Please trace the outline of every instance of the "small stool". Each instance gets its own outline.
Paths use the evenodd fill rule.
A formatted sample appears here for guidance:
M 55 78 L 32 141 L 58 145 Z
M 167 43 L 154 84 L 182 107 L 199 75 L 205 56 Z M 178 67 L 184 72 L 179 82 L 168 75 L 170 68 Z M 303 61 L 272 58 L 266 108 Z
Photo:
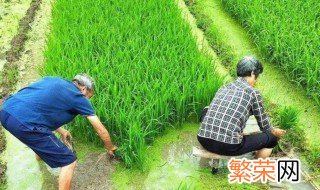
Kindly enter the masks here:
M 203 158 L 212 159 L 213 163 L 212 172 L 212 174 L 216 174 L 218 172 L 219 162 L 221 160 L 228 160 L 235 156 L 226 156 L 213 153 L 208 151 L 201 146 L 193 146 L 193 155 L 198 157 Z M 238 157 L 240 157 L 241 156 L 236 156 Z

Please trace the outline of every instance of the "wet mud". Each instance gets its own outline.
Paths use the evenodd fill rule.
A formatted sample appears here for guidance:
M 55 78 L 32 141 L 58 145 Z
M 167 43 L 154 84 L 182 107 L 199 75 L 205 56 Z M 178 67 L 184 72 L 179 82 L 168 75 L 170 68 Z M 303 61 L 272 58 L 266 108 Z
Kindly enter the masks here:
M 88 189 L 97 190 L 103 189 L 104 190 L 112 189 L 111 186 L 111 181 L 110 176 L 114 170 L 114 165 L 117 161 L 118 160 L 111 159 L 108 157 L 106 153 L 96 153 L 88 155 L 84 162 L 79 164 L 75 172 L 74 180 L 73 185 L 73 189 L 82 190 Z
M 112 189 L 111 184 L 110 176 L 114 170 L 113 164 L 114 166 L 118 160 L 111 159 L 107 157 L 106 153 L 93 153 L 88 155 L 82 163 L 78 163 L 74 175 L 72 185 L 72 190 L 88 190 L 86 189 L 95 190 L 107 190 Z M 41 163 L 40 170 L 42 172 L 43 176 L 42 190 L 53 190 L 57 189 L 58 185 L 58 177 L 60 170 L 55 168 L 55 170 L 51 169 L 43 163 Z

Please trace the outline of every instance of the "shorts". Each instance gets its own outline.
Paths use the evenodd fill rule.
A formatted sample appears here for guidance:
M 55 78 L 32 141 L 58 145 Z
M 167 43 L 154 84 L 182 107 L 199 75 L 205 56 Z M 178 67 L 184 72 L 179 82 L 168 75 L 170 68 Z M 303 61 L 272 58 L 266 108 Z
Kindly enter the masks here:
M 240 155 L 265 148 L 274 148 L 277 144 L 277 138 L 270 132 L 272 131 L 268 131 L 264 132 L 250 135 L 244 135 L 241 143 L 239 144 L 230 144 L 222 142 L 221 142 L 211 139 L 198 136 L 198 140 L 201 145 L 206 149 L 211 152 L 216 153 L 221 155 L 232 156 L 236 156 Z
M 72 163 L 77 159 L 73 152 L 53 134 L 51 130 L 46 127 L 42 126 L 26 126 L 21 123 L 8 113 L 3 110 L 0 113 L 0 120 L 3 127 L 18 139 L 30 148 L 46 163 L 53 168 L 66 166 Z

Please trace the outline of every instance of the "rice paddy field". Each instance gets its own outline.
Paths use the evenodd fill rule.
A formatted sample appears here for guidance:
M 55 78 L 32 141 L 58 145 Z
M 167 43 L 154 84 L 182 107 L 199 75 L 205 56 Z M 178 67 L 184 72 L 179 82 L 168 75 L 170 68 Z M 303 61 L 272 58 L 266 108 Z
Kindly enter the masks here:
M 283 74 L 287 76 L 289 80 L 293 81 L 306 88 L 308 94 L 316 100 L 319 106 L 320 90 L 320 74 L 319 70 L 320 64 L 320 46 L 319 37 L 320 13 L 319 15 L 320 3 L 316 0 L 303 1 L 287 0 L 276 1 L 268 0 L 264 1 L 254 0 L 222 0 L 223 7 L 238 20 L 247 30 L 260 51 L 264 53 L 268 60 L 280 66 L 283 70 Z
M 97 87 L 95 96 L 92 102 L 98 115 L 111 133 L 127 166 L 137 166 L 142 167 L 145 156 L 146 144 L 152 142 L 155 137 L 167 127 L 184 122 L 190 115 L 199 113 L 202 108 L 210 102 L 211 98 L 222 83 L 221 78 L 216 74 L 209 58 L 200 53 L 190 32 L 190 27 L 183 21 L 174 1 L 145 1 L 142 6 L 140 1 L 111 1 L 107 0 L 95 1 L 82 0 L 78 1 L 60 0 L 55 2 L 53 11 L 52 28 L 45 54 L 46 62 L 43 75 L 56 75 L 71 79 L 75 73 L 82 72 L 88 73 L 95 78 Z M 87 127 L 83 120 L 77 120 L 70 129 L 75 136 L 90 142 L 100 142 L 94 131 Z
M 73 189 L 162 189 L 166 190 L 213 189 L 319 189 L 320 159 L 320 145 L 317 138 L 320 134 L 318 127 L 320 120 L 320 87 L 319 82 L 320 50 L 319 33 L 320 5 L 316 0 L 303 1 L 283 0 L 279 1 L 237 0 L 129 0 L 52 0 L 48 1 L 34 0 L 25 1 L 7 0 L 0 3 L 6 10 L 0 13 L 0 26 L 8 25 L 9 21 L 2 18 L 15 18 L 11 26 L 0 30 L 0 69 L 1 73 L 0 84 L 9 83 L 0 89 L 19 89 L 43 76 L 59 76 L 70 80 L 78 73 L 86 73 L 94 78 L 96 87 L 94 96 L 90 100 L 97 115 L 108 130 L 114 143 L 118 148 L 116 154 L 118 159 L 109 159 L 99 137 L 86 119 L 79 117 L 64 127 L 71 131 L 78 162 L 73 181 Z M 249 54 L 257 56 L 264 63 L 264 72 L 259 79 L 256 87 L 262 93 L 266 110 L 274 125 L 287 130 L 287 135 L 279 142 L 271 157 L 278 158 L 287 156 L 301 159 L 301 169 L 304 173 L 300 183 L 254 183 L 232 184 L 228 182 L 227 161 L 220 162 L 219 173 L 212 175 L 209 159 L 204 161 L 192 153 L 192 146 L 199 146 L 196 136 L 199 126 L 199 115 L 204 107 L 210 103 L 218 89 L 228 81 L 235 79 L 235 66 L 239 58 Z M 49 168 L 45 163 L 36 161 L 33 152 L 7 132 L 0 132 L 0 189 L 57 189 L 59 170 Z M 18 45 L 9 40 L 19 31 L 23 13 L 27 30 Z M 247 131 L 259 130 L 253 116 L 247 123 Z M 16 50 L 16 60 L 8 63 L 8 49 Z M 16 16 L 20 3 L 24 4 L 23 11 Z M 6 76 L 7 68 L 14 73 L 14 77 Z M 31 11 L 27 10 L 28 4 L 36 4 Z

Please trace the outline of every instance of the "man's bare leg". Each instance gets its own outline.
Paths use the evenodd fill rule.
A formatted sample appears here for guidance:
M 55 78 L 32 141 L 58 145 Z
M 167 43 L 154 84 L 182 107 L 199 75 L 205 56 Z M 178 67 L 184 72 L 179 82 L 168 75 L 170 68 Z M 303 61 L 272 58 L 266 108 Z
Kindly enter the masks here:
M 76 167 L 76 161 L 74 161 L 74 162 L 68 165 L 61 168 L 61 170 L 59 178 L 59 190 L 70 190 L 71 188 L 71 183 L 75 167 Z
M 256 159 L 261 158 L 265 159 L 266 158 L 270 156 L 272 152 L 272 148 L 264 148 L 262 149 L 257 151 L 255 157 Z
M 35 156 L 37 161 L 41 161 L 42 160 L 36 153 Z

